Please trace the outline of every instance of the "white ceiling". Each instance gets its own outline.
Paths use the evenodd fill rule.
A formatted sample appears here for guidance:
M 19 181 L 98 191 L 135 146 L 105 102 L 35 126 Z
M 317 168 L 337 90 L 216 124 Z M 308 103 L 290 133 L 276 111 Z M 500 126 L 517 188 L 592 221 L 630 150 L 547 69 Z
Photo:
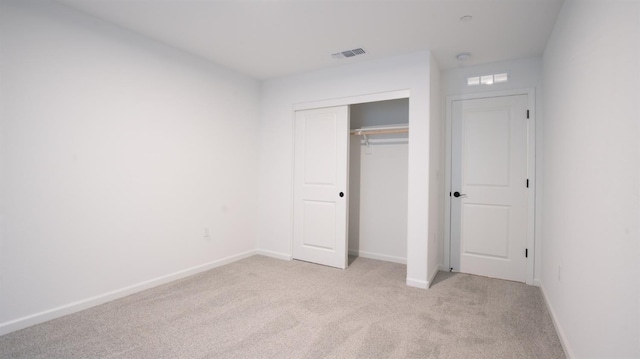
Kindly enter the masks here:
M 433 52 L 442 69 L 460 66 L 454 55 L 461 52 L 469 52 L 473 55 L 464 65 L 470 65 L 512 59 L 538 56 L 542 55 L 563 0 L 461 0 L 417 1 L 292 0 L 286 1 L 141 0 L 57 0 L 77 9 L 259 79 L 267 79 L 341 64 L 428 50 Z M 368 54 L 349 59 L 337 60 L 329 56 L 334 52 L 363 47 Z M 473 21 L 463 23 L 458 19 L 465 15 L 473 15 Z

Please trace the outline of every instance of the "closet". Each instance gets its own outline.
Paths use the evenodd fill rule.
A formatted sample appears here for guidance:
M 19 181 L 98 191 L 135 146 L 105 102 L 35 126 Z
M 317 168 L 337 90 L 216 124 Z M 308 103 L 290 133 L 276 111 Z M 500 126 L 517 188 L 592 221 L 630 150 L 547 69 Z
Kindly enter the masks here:
M 406 263 L 407 244 L 408 176 L 408 161 L 409 98 L 350 105 L 349 198 L 348 243 L 349 255 L 402 263 Z

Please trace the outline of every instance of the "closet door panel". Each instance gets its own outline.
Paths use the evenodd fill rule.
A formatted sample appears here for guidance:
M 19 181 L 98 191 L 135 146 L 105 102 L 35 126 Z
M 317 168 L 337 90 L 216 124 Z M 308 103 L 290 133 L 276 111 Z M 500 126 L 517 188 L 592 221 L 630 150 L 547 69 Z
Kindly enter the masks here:
M 349 106 L 297 111 L 295 119 L 294 160 L 294 224 L 293 257 L 297 259 L 340 268 L 346 268 L 347 264 L 348 155 L 349 133 Z

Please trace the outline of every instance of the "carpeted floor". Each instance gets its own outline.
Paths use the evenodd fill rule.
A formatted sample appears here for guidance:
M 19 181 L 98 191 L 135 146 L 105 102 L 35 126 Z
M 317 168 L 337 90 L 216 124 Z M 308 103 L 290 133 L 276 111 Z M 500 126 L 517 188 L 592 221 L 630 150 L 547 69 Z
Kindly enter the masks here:
M 406 266 L 398 264 L 359 258 L 345 271 L 297 261 L 282 261 L 261 256 L 250 258 L 77 313 L 0 337 L 0 358 L 493 358 L 565 358 L 561 346 L 538 288 L 518 283 L 468 275 L 440 272 L 429 291 L 405 286 Z

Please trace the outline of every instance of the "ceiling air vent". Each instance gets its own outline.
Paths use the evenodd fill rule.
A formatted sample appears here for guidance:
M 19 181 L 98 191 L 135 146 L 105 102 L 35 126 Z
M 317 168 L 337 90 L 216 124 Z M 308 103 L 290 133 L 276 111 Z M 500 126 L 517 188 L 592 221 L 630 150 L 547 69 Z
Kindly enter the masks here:
M 348 58 L 364 54 L 366 53 L 364 49 L 360 48 L 349 50 L 348 50 L 332 54 L 331 56 L 336 59 Z

